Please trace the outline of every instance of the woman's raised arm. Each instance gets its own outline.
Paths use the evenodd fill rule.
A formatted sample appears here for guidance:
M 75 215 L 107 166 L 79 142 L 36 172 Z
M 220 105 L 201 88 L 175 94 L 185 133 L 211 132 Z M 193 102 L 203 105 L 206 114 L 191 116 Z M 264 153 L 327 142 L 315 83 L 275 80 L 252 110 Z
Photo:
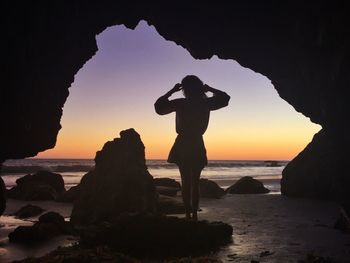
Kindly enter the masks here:
M 227 106 L 229 102 L 230 98 L 230 97 L 227 93 L 217 89 L 213 88 L 206 84 L 205 83 L 204 88 L 205 92 L 212 92 L 213 94 L 213 96 L 207 99 L 208 101 L 208 106 L 210 110 L 216 110 Z
M 177 83 L 173 88 L 164 95 L 157 99 L 157 100 L 154 105 L 156 113 L 157 113 L 160 115 L 164 115 L 172 112 L 177 110 L 176 109 L 178 104 L 178 100 L 175 100 L 169 101 L 169 97 L 176 92 L 180 91 L 181 89 L 181 84 L 179 83 Z

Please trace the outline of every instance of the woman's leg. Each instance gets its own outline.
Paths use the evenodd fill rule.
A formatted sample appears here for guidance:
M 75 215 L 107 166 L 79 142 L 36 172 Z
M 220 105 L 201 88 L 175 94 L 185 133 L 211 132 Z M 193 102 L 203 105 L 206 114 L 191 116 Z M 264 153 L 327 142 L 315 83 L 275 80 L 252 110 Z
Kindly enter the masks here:
M 190 219 L 191 217 L 191 171 L 189 167 L 185 165 L 181 166 L 178 167 L 180 171 L 182 184 L 181 188 L 183 203 L 185 208 L 186 218 L 186 219 Z
M 198 220 L 197 212 L 199 207 L 199 181 L 202 168 L 194 167 L 192 167 L 191 172 L 191 196 L 192 206 L 191 204 L 192 210 L 192 217 L 194 220 Z

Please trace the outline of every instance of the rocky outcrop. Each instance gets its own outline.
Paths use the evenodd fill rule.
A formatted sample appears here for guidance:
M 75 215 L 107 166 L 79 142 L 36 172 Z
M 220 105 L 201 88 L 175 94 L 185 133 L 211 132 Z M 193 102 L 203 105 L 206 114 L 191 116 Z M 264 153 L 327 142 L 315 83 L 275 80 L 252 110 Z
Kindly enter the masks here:
M 199 189 L 200 197 L 209 198 L 215 198 L 217 199 L 222 197 L 225 193 L 224 189 L 221 188 L 216 182 L 206 179 L 202 178 L 199 182 Z
M 29 204 L 27 205 L 22 207 L 17 211 L 13 214 L 18 218 L 22 219 L 24 218 L 33 217 L 38 215 L 44 212 L 45 210 L 38 206 L 33 205 Z
M 167 258 L 200 254 L 217 249 L 222 245 L 231 242 L 232 228 L 230 225 L 220 222 L 195 221 L 191 221 L 175 217 L 153 216 L 123 216 L 117 219 L 111 224 L 106 224 L 94 225 L 87 228 L 81 233 L 81 244 L 85 246 L 96 246 L 105 245 L 115 249 L 120 252 L 144 258 L 157 259 L 167 257 Z
M 282 174 L 281 187 L 282 194 L 293 197 L 303 197 L 323 199 L 329 199 L 338 201 L 350 212 L 350 193 L 346 187 L 350 184 L 350 178 L 346 171 L 339 172 L 346 163 L 347 152 L 349 150 L 343 145 L 341 146 L 335 141 L 322 129 L 314 137 L 311 143 L 309 143 L 305 149 L 287 165 Z
M 227 193 L 234 194 L 261 194 L 268 193 L 271 191 L 270 190 L 264 187 L 263 183 L 249 176 L 245 176 L 241 178 L 237 181 L 237 182 L 228 188 L 226 190 Z
M 30 245 L 34 243 L 39 242 L 45 241 L 56 236 L 65 234 L 69 234 L 73 233 L 73 230 L 69 223 L 65 221 L 63 217 L 59 214 L 55 212 L 48 212 L 39 217 L 39 221 L 32 226 L 21 226 L 17 227 L 14 231 L 9 234 L 9 241 L 15 243 L 27 244 Z
M 16 180 L 16 186 L 7 191 L 7 197 L 10 198 L 24 200 L 54 200 L 61 194 L 65 191 L 64 184 L 64 180 L 60 174 L 53 173 L 46 171 L 40 171 L 34 174 L 29 174 Z
M 148 171 L 145 162 L 144 146 L 138 133 L 133 129 L 129 129 L 124 131 L 120 132 L 120 137 L 106 143 L 101 150 L 96 153 L 95 162 L 95 168 L 83 177 L 80 184 L 80 191 L 79 198 L 75 201 L 71 217 L 71 221 L 77 224 L 81 224 L 94 223 L 102 221 L 109 221 L 123 213 L 134 212 L 154 212 L 156 205 L 156 193 L 153 178 Z

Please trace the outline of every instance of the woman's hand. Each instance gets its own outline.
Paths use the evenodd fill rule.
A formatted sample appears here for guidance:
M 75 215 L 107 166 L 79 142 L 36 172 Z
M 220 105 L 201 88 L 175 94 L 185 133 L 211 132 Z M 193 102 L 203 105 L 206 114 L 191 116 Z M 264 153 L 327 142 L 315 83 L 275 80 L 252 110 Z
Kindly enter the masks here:
M 204 84 L 203 87 L 204 92 L 212 92 L 213 88 L 206 84 Z
M 179 83 L 175 84 L 175 85 L 171 91 L 173 92 L 171 93 L 174 93 L 180 91 L 182 87 L 182 84 L 180 83 Z
M 167 97 L 169 97 L 176 92 L 180 91 L 182 87 L 182 84 L 178 83 L 166 94 Z

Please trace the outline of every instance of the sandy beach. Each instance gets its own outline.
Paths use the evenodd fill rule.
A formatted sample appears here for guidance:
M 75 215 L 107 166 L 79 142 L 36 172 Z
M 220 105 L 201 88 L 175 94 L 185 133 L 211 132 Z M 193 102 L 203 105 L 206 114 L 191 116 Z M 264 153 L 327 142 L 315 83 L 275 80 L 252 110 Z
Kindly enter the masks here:
M 339 208 L 337 204 L 325 201 L 286 198 L 277 193 L 258 195 L 227 195 L 220 199 L 201 199 L 201 211 L 199 215 L 200 220 L 221 221 L 232 225 L 233 229 L 232 243 L 224 247 L 213 256 L 225 262 L 249 262 L 254 259 L 263 262 L 298 262 L 298 260 L 305 259 L 306 255 L 310 253 L 334 259 L 338 262 L 350 262 L 350 235 L 341 232 L 333 228 L 334 223 L 339 214 Z M 7 237 L 8 233 L 18 226 L 32 224 L 37 218 L 31 218 L 24 220 L 15 219 L 11 214 L 24 205 L 29 203 L 40 206 L 46 210 L 60 212 L 68 221 L 73 205 L 48 201 L 44 202 L 30 202 L 13 200 L 9 199 L 4 216 L 0 217 L 0 262 L 9 262 L 31 256 L 41 256 L 61 245 L 65 246 L 77 242 L 73 237 L 61 236 L 43 244 L 31 247 L 26 247 L 9 243 Z M 267 180 L 264 184 L 269 184 L 272 180 Z M 264 257 L 260 255 L 265 252 Z

